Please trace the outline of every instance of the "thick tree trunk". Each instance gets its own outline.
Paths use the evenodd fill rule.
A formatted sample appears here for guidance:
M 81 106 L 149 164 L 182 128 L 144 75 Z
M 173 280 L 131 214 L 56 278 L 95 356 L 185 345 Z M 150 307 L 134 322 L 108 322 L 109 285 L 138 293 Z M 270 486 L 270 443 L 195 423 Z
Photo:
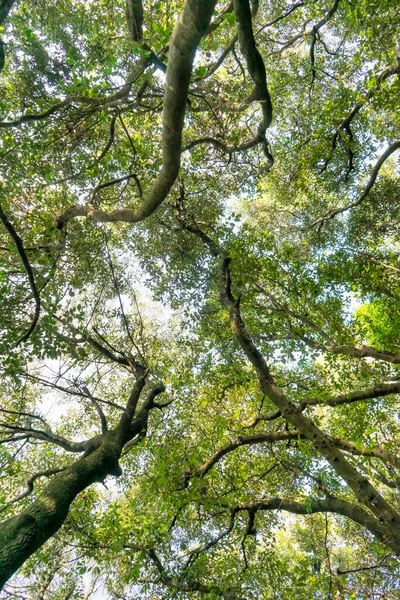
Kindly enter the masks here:
M 80 458 L 64 471 L 54 477 L 38 498 L 22 513 L 5 521 L 0 524 L 0 591 L 6 582 L 31 555 L 59 530 L 67 516 L 71 503 L 82 491 L 97 481 L 101 481 L 108 475 L 114 475 L 118 476 L 121 472 L 118 462 L 125 440 L 121 435 L 121 430 L 117 429 L 104 435 L 101 445 L 88 456 Z

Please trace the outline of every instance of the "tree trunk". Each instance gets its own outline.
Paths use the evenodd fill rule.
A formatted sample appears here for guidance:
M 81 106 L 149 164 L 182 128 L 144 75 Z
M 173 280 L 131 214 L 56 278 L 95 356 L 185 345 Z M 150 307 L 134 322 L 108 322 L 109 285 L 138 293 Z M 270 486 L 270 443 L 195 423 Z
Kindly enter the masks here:
M 60 529 L 68 513 L 71 503 L 81 492 L 95 482 L 101 481 L 108 475 L 120 475 L 121 471 L 118 462 L 125 441 L 121 435 L 121 431 L 117 429 L 105 434 L 100 446 L 90 454 L 81 458 L 75 462 L 64 471 L 56 475 L 36 500 L 22 513 L 5 521 L 0 524 L 0 591 L 6 582 L 32 554 Z

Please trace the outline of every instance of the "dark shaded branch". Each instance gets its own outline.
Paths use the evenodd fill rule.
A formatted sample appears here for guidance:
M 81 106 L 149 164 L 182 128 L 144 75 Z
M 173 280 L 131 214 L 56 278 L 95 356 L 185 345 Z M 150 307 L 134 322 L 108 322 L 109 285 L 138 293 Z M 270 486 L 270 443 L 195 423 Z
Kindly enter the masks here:
M 264 414 L 257 415 L 254 419 L 250 424 L 245 427 L 248 428 L 252 428 L 256 426 L 259 422 L 263 421 L 267 422 L 278 419 L 278 418 L 282 416 L 282 414 L 280 410 L 278 410 L 271 413 L 263 415 Z
M 216 463 L 229 453 L 245 445 L 252 445 L 269 442 L 270 443 L 281 441 L 295 440 L 299 438 L 299 431 L 290 432 L 286 431 L 282 432 L 270 432 L 247 436 L 240 436 L 231 442 L 221 447 L 202 465 L 193 471 L 185 474 L 185 483 L 192 477 L 204 477 L 212 468 Z
M 190 142 L 182 149 L 182 153 L 183 152 L 190 150 L 196 146 L 200 145 L 209 144 L 213 146 L 217 149 L 224 153 L 231 155 L 235 153 L 243 151 L 248 150 L 256 146 L 265 140 L 261 139 L 258 133 L 257 135 L 245 142 L 231 146 L 229 146 L 220 140 L 217 139 L 210 136 L 197 139 Z M 272 160 L 269 158 L 270 162 Z
M 353 120 L 364 106 L 369 101 L 374 97 L 376 90 L 380 88 L 382 83 L 392 76 L 400 73 L 400 67 L 398 64 L 397 66 L 388 68 L 376 76 L 375 80 L 376 84 L 376 89 L 370 89 L 365 96 L 364 101 L 355 104 L 347 116 L 343 119 L 333 135 L 331 145 L 331 154 L 325 159 L 324 164 L 320 171 L 320 172 L 324 172 L 332 158 L 333 153 L 337 146 L 340 136 L 341 131 L 346 131 L 350 142 L 353 138 L 351 126 Z
M 10 437 L 2 439 L 0 439 L 0 444 L 13 443 L 18 441 L 27 440 L 29 436 L 27 435 L 23 435 L 17 436 L 11 435 Z
M 3 25 L 12 7 L 15 2 L 15 0 L 0 0 L 0 25 Z
M 313 26 L 311 32 L 310 31 L 311 40 L 309 54 L 310 52 L 310 57 L 311 69 L 312 73 L 311 86 L 313 86 L 315 79 L 316 75 L 315 62 L 315 48 L 317 40 L 321 38 L 320 37 L 318 31 L 330 20 L 337 10 L 340 0 L 335 0 L 335 2 L 324 18 L 320 20 L 317 24 Z
M 27 373 L 23 373 L 23 376 L 33 380 L 39 383 L 44 386 L 56 389 L 70 395 L 86 398 L 88 397 L 86 393 L 78 390 L 67 388 L 58 384 L 48 381 Z M 118 404 L 108 400 L 103 399 L 93 396 L 98 403 L 102 403 L 119 410 L 124 410 L 124 407 Z
M 227 57 L 233 50 L 238 39 L 237 33 L 231 40 L 227 46 L 222 52 L 218 59 L 209 67 L 204 75 L 193 78 L 193 83 L 197 83 L 206 79 L 215 73 L 223 63 Z
M 0 0 L 0 26 L 2 26 L 8 16 L 9 13 L 15 2 L 15 0 Z M 0 37 L 0 73 L 3 68 L 5 63 L 5 52 L 4 47 L 5 45 L 2 39 Z
M 120 183 L 134 179 L 139 191 L 139 195 L 142 196 L 141 185 L 138 176 L 133 173 L 128 175 L 120 177 L 110 181 L 102 183 L 96 186 L 91 193 L 92 200 L 97 194 L 100 190 L 105 189 L 112 186 L 117 185 Z
M 125 10 L 127 22 L 128 27 L 129 37 L 131 41 L 140 41 L 143 36 L 143 9 L 142 0 L 126 0 Z
M 57 334 L 60 338 L 72 343 L 80 343 L 87 342 L 102 355 L 111 361 L 126 367 L 132 370 L 133 364 L 121 351 L 120 356 L 103 345 L 90 335 L 87 333 L 82 333 L 76 328 L 55 315 L 55 319 L 65 326 L 70 328 L 73 332 L 80 335 L 81 337 L 77 339 L 68 337 L 61 334 Z M 113 348 L 105 338 L 94 328 L 95 332 L 105 344 L 113 349 Z
M 236 16 L 238 23 L 238 37 L 242 53 L 245 57 L 248 69 L 255 86 L 252 95 L 252 99 L 261 102 L 263 117 L 258 129 L 258 134 L 260 141 L 264 141 L 266 131 L 270 125 L 272 120 L 272 104 L 267 84 L 265 65 L 256 44 L 253 32 L 252 21 L 249 0 L 234 0 L 234 7 Z
M 23 411 L 11 410 L 3 408 L 0 408 L 0 412 L 8 414 L 13 414 L 19 416 L 27 417 L 30 419 L 38 420 L 42 422 L 46 427 L 48 425 L 47 424 L 44 419 L 40 416 L 35 414 Z
M 65 107 L 76 102 L 84 102 L 85 97 L 69 97 L 64 100 L 54 105 L 47 110 L 41 113 L 31 114 L 26 114 L 13 121 L 0 121 L 0 128 L 8 128 L 15 127 L 21 124 L 43 120 L 56 113 Z M 88 104 L 93 104 L 92 100 L 96 100 L 94 99 L 88 98 Z
M 336 572 L 337 572 L 338 575 L 343 575 L 347 574 L 354 573 L 376 569 L 381 567 L 385 561 L 389 558 L 389 555 L 385 555 L 380 562 L 374 565 L 366 566 L 353 569 L 343 570 L 342 570 L 338 568 Z
M 98 413 L 101 425 L 101 429 L 103 434 L 107 432 L 108 430 L 107 420 L 105 415 L 100 405 L 97 401 L 92 395 L 86 386 L 82 386 L 82 389 L 84 393 L 85 393 L 92 403 L 97 413 Z
M 5 228 L 6 228 L 13 240 L 24 267 L 27 274 L 29 283 L 35 304 L 35 308 L 34 317 L 28 331 L 20 338 L 18 340 L 16 344 L 17 345 L 28 340 L 30 336 L 33 332 L 37 324 L 40 315 L 41 301 L 39 293 L 36 284 L 32 268 L 26 254 L 22 240 L 4 212 L 0 203 L 0 218 Z
M 280 48 L 279 53 L 280 53 L 288 48 L 293 45 L 296 41 L 303 40 L 305 36 L 311 35 L 310 36 L 314 37 L 319 30 L 325 25 L 329 22 L 332 17 L 337 11 L 340 0 L 335 0 L 335 2 L 331 9 L 327 12 L 325 16 L 310 29 L 312 30 L 305 31 L 307 23 L 304 26 L 304 31 L 296 35 L 289 40 Z
M 286 18 L 293 12 L 299 8 L 304 7 L 304 2 L 300 1 L 294 5 L 284 13 L 271 21 L 262 26 L 257 32 L 257 34 L 269 27 Z
M 371 172 L 371 174 L 367 184 L 357 200 L 344 206 L 331 210 L 323 217 L 316 220 L 312 223 L 311 228 L 318 224 L 320 229 L 325 222 L 331 219 L 337 215 L 347 211 L 361 204 L 369 194 L 376 181 L 380 170 L 385 161 L 397 150 L 400 148 L 400 140 L 390 145 L 378 160 Z

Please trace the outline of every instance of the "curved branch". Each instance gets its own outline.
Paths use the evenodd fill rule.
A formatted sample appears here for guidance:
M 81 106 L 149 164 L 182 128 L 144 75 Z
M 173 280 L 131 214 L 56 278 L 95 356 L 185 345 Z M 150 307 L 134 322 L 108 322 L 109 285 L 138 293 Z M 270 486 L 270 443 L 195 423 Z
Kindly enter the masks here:
M 41 306 L 41 300 L 36 284 L 32 268 L 26 254 L 22 240 L 4 212 L 0 203 L 0 219 L 12 238 L 16 247 L 28 277 L 29 284 L 32 292 L 35 303 L 35 313 L 31 325 L 26 333 L 16 342 L 16 346 L 23 342 L 27 341 L 34 330 L 37 324 L 39 318 Z
M 365 96 L 364 100 L 354 105 L 348 115 L 343 119 L 333 135 L 331 145 L 331 154 L 325 159 L 324 164 L 320 171 L 320 173 L 324 172 L 332 158 L 334 150 L 336 149 L 340 134 L 342 130 L 347 132 L 349 140 L 352 140 L 351 124 L 353 120 L 368 101 L 374 97 L 375 93 L 375 89 L 370 89 Z M 400 66 L 398 65 L 394 67 L 389 67 L 376 76 L 375 80 L 376 82 L 376 89 L 379 89 L 382 83 L 392 76 L 400 73 Z
M 236 33 L 235 35 L 224 50 L 222 52 L 218 59 L 209 67 L 204 75 L 193 78 L 193 83 L 197 83 L 206 79 L 215 73 L 223 63 L 228 55 L 232 52 L 238 39 L 238 35 Z
M 371 388 L 356 391 L 334 397 L 326 400 L 318 398 L 305 399 L 301 404 L 302 407 L 313 405 L 318 405 L 337 406 L 350 403 L 383 397 L 388 395 L 400 393 L 400 382 L 377 385 Z
M 288 17 L 290 14 L 299 8 L 304 7 L 305 5 L 303 1 L 301 1 L 296 3 L 284 13 L 277 17 L 271 21 L 260 27 L 256 33 L 258 34 L 259 33 L 265 29 Z
M 45 477 L 49 477 L 66 469 L 66 467 L 59 467 L 61 468 L 50 469 L 38 472 L 32 475 L 28 480 L 26 484 L 26 489 L 24 490 L 18 495 L 11 500 L 7 502 L 5 506 L 0 510 L 0 513 L 7 509 L 10 505 L 19 501 L 31 494 L 34 488 L 34 483 L 38 478 Z
M 299 337 L 304 343 L 313 348 L 326 352 L 359 358 L 372 358 L 393 364 L 400 364 L 400 355 L 391 352 L 379 350 L 371 346 L 363 345 L 356 346 L 344 345 L 326 345 L 305 337 Z
M 299 438 L 299 431 L 285 431 L 283 432 L 269 432 L 261 434 L 246 436 L 240 436 L 231 442 L 221 447 L 202 465 L 195 470 L 185 474 L 185 486 L 191 477 L 204 477 L 212 468 L 216 463 L 229 453 L 245 445 L 252 445 L 269 442 L 272 443 L 279 441 L 295 440 Z
M 228 146 L 223 142 L 215 138 L 211 137 L 205 137 L 194 140 L 188 143 L 182 150 L 183 153 L 199 145 L 208 144 L 213 146 L 222 152 L 230 155 L 239 152 L 247 150 L 253 148 L 265 140 L 260 138 L 260 134 L 258 134 L 246 142 L 244 142 L 241 144 L 233 146 Z
M 24 123 L 41 120 L 46 118 L 54 114 L 60 110 L 64 107 L 72 103 L 77 99 L 74 98 L 68 98 L 63 101 L 56 104 L 46 111 L 42 113 L 30 114 L 26 114 L 13 121 L 0 121 L 0 128 L 8 128 L 17 126 Z
M 206 36 L 213 32 L 224 22 L 225 18 L 224 18 L 227 13 L 231 13 L 233 10 L 233 0 L 231 0 L 227 6 L 222 11 L 210 24 L 206 32 Z
M 82 442 L 72 442 L 65 438 L 54 433 L 50 430 L 46 431 L 35 429 L 30 427 L 26 427 L 0 422 L 0 426 L 4 427 L 5 429 L 24 433 L 26 437 L 43 441 L 48 443 L 52 443 L 61 447 L 68 452 L 78 453 L 85 452 L 89 446 L 93 445 L 98 436 Z
M 261 141 L 264 140 L 266 130 L 270 126 L 272 119 L 272 104 L 267 84 L 265 65 L 256 44 L 253 31 L 252 23 L 251 12 L 248 0 L 234 0 L 234 8 L 238 23 L 238 34 L 241 50 L 246 60 L 248 69 L 255 85 L 252 98 L 260 102 L 262 107 L 263 117 L 262 121 L 259 126 L 258 133 Z
M 340 0 L 335 0 L 335 2 L 331 9 L 327 12 L 325 16 L 311 28 L 311 30 L 306 31 L 307 22 L 304 24 L 302 32 L 296 35 L 289 40 L 283 44 L 279 51 L 281 53 L 292 45 L 299 40 L 303 40 L 305 36 L 315 36 L 318 31 L 328 22 L 337 11 Z
M 286 441 L 307 440 L 306 436 L 297 430 L 273 432 L 269 432 L 246 436 L 240 436 L 231 442 L 221 447 L 201 466 L 189 472 L 185 473 L 182 487 L 186 487 L 190 479 L 194 477 L 203 478 L 212 468 L 218 462 L 225 456 L 241 447 L 248 445 L 254 445 L 266 443 L 275 443 L 281 441 Z M 354 444 L 345 440 L 328 435 L 325 436 L 333 443 L 335 447 L 341 449 L 354 455 L 377 458 L 386 463 L 391 464 L 400 470 L 400 458 L 394 454 L 380 447 L 368 448 L 359 448 Z
M 400 149 L 400 139 L 389 146 L 383 154 L 379 158 L 371 172 L 371 174 L 367 184 L 357 200 L 344 206 L 331 210 L 324 216 L 314 221 L 310 226 L 313 227 L 318 224 L 320 229 L 325 222 L 331 219 L 337 215 L 347 211 L 361 204 L 369 194 L 372 188 L 375 183 L 381 168 L 384 163 L 396 150 Z
M 235 506 L 229 506 L 230 510 L 235 513 L 245 511 L 250 512 L 277 510 L 281 510 L 296 514 L 305 515 L 330 512 L 344 516 L 356 522 L 365 527 L 379 539 L 387 544 L 385 528 L 373 517 L 365 510 L 357 505 L 335 497 L 329 496 L 323 499 L 317 498 L 308 498 L 305 502 L 301 503 L 276 497 L 264 499 L 258 502 L 252 503 L 241 503 Z
M 169 49 L 169 56 L 164 97 L 162 145 L 162 167 L 151 191 L 140 207 L 136 209 L 116 209 L 109 212 L 97 209 L 90 204 L 73 206 L 65 211 L 58 219 L 58 228 L 62 229 L 72 217 L 86 217 L 98 222 L 113 222 L 120 221 L 135 223 L 143 220 L 155 212 L 167 196 L 178 175 L 181 159 L 181 141 L 190 80 L 195 53 L 202 37 L 207 30 L 217 0 L 187 0 L 171 37 Z

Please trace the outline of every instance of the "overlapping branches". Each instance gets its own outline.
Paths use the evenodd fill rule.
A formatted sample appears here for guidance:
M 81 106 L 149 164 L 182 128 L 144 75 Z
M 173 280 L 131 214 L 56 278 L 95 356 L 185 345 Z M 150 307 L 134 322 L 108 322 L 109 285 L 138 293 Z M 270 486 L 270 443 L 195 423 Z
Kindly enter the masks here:
M 330 155 L 326 158 L 320 172 L 324 172 L 327 168 L 332 158 L 334 152 L 337 147 L 340 140 L 341 132 L 344 131 L 347 135 L 348 146 L 347 149 L 348 156 L 347 177 L 353 168 L 353 163 L 354 153 L 350 146 L 353 140 L 353 134 L 351 126 L 354 119 L 365 105 L 374 97 L 376 92 L 386 80 L 400 73 L 400 66 L 396 65 L 395 67 L 390 67 L 384 70 L 375 77 L 375 86 L 366 93 L 363 100 L 355 104 L 346 117 L 341 122 L 332 136 Z
M 362 191 L 356 200 L 348 204 L 331 210 L 322 217 L 314 221 L 311 226 L 313 227 L 317 225 L 320 230 L 324 223 L 336 216 L 360 205 L 369 195 L 378 177 L 380 170 L 387 159 L 396 151 L 400 148 L 400 141 L 398 140 L 391 144 L 379 158 L 372 170 L 367 184 Z
M 178 175 L 181 158 L 181 145 L 183 125 L 193 61 L 197 47 L 202 37 L 207 31 L 215 4 L 215 0 L 207 0 L 200 4 L 194 0 L 188 0 L 185 4 L 180 18 L 171 36 L 169 46 L 169 56 L 163 104 L 162 167 L 152 189 L 139 208 L 135 209 L 117 209 L 108 212 L 96 208 L 92 205 L 77 205 L 68 209 L 58 218 L 58 227 L 63 228 L 71 218 L 82 216 L 90 218 L 95 221 L 108 222 L 123 221 L 133 223 L 138 222 L 146 218 L 154 212 L 166 198 Z
M 18 411 L 9 411 L 15 420 L 0 422 L 2 430 L 12 434 L 3 443 L 19 440 L 37 440 L 58 446 L 69 452 L 81 454 L 80 458 L 65 467 L 58 467 L 38 473 L 29 479 L 27 489 L 16 498 L 10 501 L 7 506 L 25 497 L 32 491 L 34 482 L 38 477 L 45 476 L 51 477 L 50 482 L 33 502 L 19 515 L 6 520 L 0 524 L 0 587 L 12 575 L 27 558 L 61 527 L 68 513 L 70 505 L 79 493 L 97 481 L 101 481 L 108 476 L 118 476 L 122 473 L 119 460 L 125 448 L 137 438 L 142 439 L 146 433 L 150 411 L 154 409 L 163 409 L 169 402 L 163 404 L 157 401 L 157 397 L 165 391 L 164 384 L 150 385 L 145 399 L 140 402 L 146 383 L 148 373 L 147 369 L 137 363 L 135 367 L 136 379 L 135 383 L 116 424 L 111 430 L 108 426 L 107 419 L 98 401 L 85 386 L 81 386 L 82 394 L 91 401 L 100 419 L 101 433 L 81 442 L 72 441 L 53 432 L 40 415 L 37 420 L 43 422 L 44 427 L 40 429 L 27 424 L 21 426 Z
M 255 344 L 242 318 L 240 306 L 240 296 L 235 298 L 232 291 L 231 271 L 230 267 L 231 259 L 227 253 L 222 249 L 206 234 L 197 227 L 189 226 L 181 218 L 181 226 L 199 237 L 209 249 L 212 255 L 219 258 L 221 263 L 220 280 L 220 294 L 221 302 L 227 309 L 234 337 L 249 361 L 255 369 L 261 392 L 277 407 L 286 421 L 295 427 L 296 431 L 311 443 L 317 453 L 324 457 L 338 475 L 342 477 L 354 494 L 357 501 L 369 511 L 379 533 L 379 538 L 399 553 L 400 549 L 400 516 L 380 493 L 346 458 L 336 445 L 334 439 L 323 431 L 309 418 L 304 415 L 302 407 L 296 406 L 282 391 L 276 384 L 264 357 Z

